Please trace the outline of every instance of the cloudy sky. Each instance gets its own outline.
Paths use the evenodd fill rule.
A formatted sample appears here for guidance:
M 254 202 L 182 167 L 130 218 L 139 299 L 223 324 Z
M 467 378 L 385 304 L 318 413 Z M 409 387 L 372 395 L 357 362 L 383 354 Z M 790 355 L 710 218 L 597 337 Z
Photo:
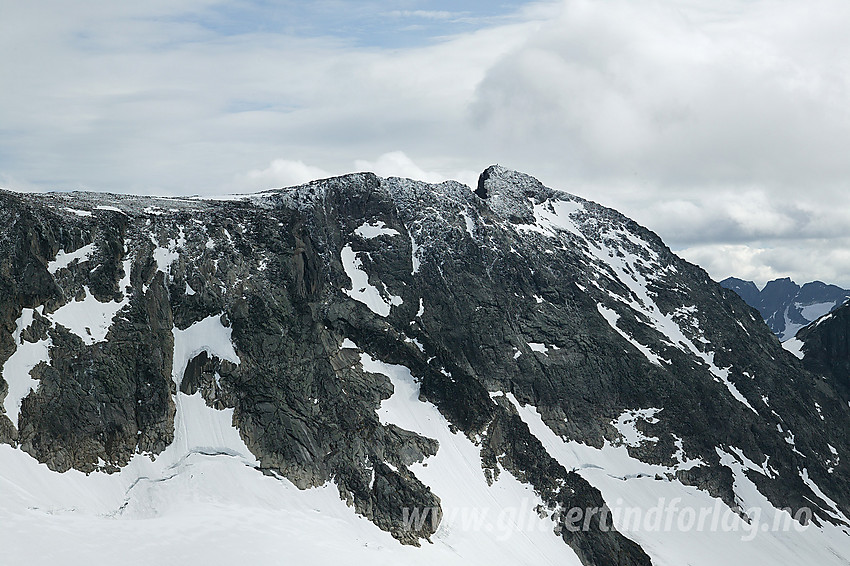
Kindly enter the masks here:
M 0 0 L 0 186 L 18 190 L 86 190 L 156 194 L 209 194 L 255 191 L 359 169 L 436 181 L 452 177 L 471 184 L 488 164 L 497 163 L 530 173 L 549 185 L 613 206 L 659 233 L 675 251 L 706 268 L 717 280 L 732 274 L 762 282 L 780 276 L 850 285 L 850 6 L 845 0 L 774 1 L 748 0 L 551 0 L 545 1 L 343 0 L 149 0 L 141 2 L 46 0 Z

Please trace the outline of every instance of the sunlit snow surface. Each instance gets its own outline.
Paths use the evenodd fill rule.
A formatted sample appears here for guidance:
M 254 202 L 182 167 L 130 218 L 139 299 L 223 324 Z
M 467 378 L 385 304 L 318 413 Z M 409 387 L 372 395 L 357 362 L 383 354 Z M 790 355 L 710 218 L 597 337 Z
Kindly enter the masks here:
M 33 323 L 34 311 L 31 309 L 24 309 L 22 314 L 16 322 L 16 328 L 12 337 L 17 349 L 4 364 L 2 370 L 2 376 L 8 385 L 8 392 L 4 400 L 4 408 L 13 425 L 17 426 L 22 401 L 32 390 L 36 390 L 39 383 L 30 376 L 31 371 L 38 363 L 49 361 L 49 348 L 52 342 L 49 338 L 33 343 L 21 340 L 21 333 Z
M 354 252 L 349 244 L 341 250 L 341 260 L 346 274 L 351 279 L 352 288 L 342 290 L 353 299 L 366 305 L 371 311 L 380 316 L 385 317 L 389 315 L 392 306 L 402 305 L 402 298 L 391 294 L 381 282 L 382 290 L 370 283 L 368 273 L 364 270 L 359 254 L 364 252 Z
M 773 530 L 771 526 L 787 524 L 787 513 L 774 508 L 744 473 L 748 469 L 761 473 L 771 473 L 768 466 L 758 466 L 739 455 L 732 455 L 717 449 L 722 463 L 733 472 L 735 493 L 743 510 L 758 509 L 757 532 L 748 531 L 749 526 L 722 503 L 705 492 L 664 477 L 672 469 L 644 463 L 629 456 L 626 447 L 607 444 L 600 449 L 560 438 L 544 422 L 534 407 L 520 404 L 512 395 L 507 394 L 523 420 L 552 456 L 567 469 L 574 469 L 602 493 L 608 506 L 612 508 L 615 526 L 642 546 L 657 566 L 690 565 L 697 566 L 773 564 L 847 565 L 850 557 L 847 532 L 828 524 L 821 529 L 813 527 L 800 531 L 794 528 Z M 646 511 L 658 508 L 667 509 L 675 504 L 675 512 L 659 512 L 660 524 L 656 529 L 655 519 L 648 519 Z M 643 520 L 636 523 L 629 510 L 643 509 Z M 707 514 L 702 529 L 698 529 L 698 514 L 702 511 Z M 691 513 L 685 509 L 694 509 L 696 521 L 688 528 Z M 715 529 L 713 523 L 715 513 L 720 517 Z M 652 440 L 633 438 L 634 441 Z
M 53 473 L 23 452 L 6 445 L 0 446 L 0 540 L 3 563 L 52 566 L 100 563 L 128 565 L 170 564 L 296 564 L 461 565 L 477 564 L 580 565 L 573 551 L 553 533 L 554 524 L 533 511 L 539 502 L 532 489 L 505 472 L 489 487 L 480 465 L 479 448 L 463 435 L 453 433 L 434 406 L 418 400 L 418 388 L 405 367 L 384 364 L 362 354 L 364 369 L 388 375 L 396 392 L 381 404 L 380 418 L 439 440 L 439 453 L 411 470 L 441 497 L 444 518 L 436 534 L 420 548 L 403 545 L 346 506 L 334 484 L 301 491 L 285 479 L 267 476 L 254 469 L 257 463 L 232 424 L 232 409 L 217 411 L 207 406 L 200 395 L 176 395 L 175 442 L 155 459 L 139 454 L 118 474 Z M 183 331 L 175 330 L 175 382 L 194 353 L 204 350 L 223 359 L 239 359 L 219 318 L 212 316 Z M 357 347 L 348 339 L 342 347 Z

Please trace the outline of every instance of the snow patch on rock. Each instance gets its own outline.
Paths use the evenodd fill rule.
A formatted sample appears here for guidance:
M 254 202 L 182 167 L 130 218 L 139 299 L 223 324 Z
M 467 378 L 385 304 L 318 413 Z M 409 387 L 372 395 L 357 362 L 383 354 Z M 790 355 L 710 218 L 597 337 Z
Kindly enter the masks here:
M 382 317 L 387 317 L 390 313 L 391 307 L 403 304 L 402 298 L 391 294 L 382 282 L 383 292 L 377 287 L 370 284 L 368 275 L 362 268 L 362 262 L 359 256 L 359 252 L 354 252 L 349 244 L 341 250 L 341 260 L 346 274 L 352 282 L 352 289 L 342 289 L 345 294 L 367 306 L 374 313 Z
M 655 443 L 659 441 L 658 437 L 648 437 L 637 428 L 637 421 L 642 421 L 650 424 L 654 424 L 659 422 L 655 415 L 663 409 L 657 408 L 647 408 L 649 409 L 626 410 L 619 416 L 617 420 L 612 422 L 613 426 L 617 429 L 622 438 L 622 443 L 628 446 L 637 447 L 646 442 L 650 442 Z
M 813 563 L 838 566 L 848 561 L 846 529 L 827 524 L 820 528 L 795 529 L 758 531 L 751 539 L 753 520 L 746 521 L 719 500 L 694 487 L 685 485 L 671 475 L 679 468 L 647 464 L 629 456 L 625 446 L 616 447 L 607 443 L 600 449 L 558 437 L 544 422 L 534 407 L 520 404 L 512 394 L 507 394 L 522 419 L 551 455 L 566 468 L 574 470 L 600 491 L 612 513 L 614 527 L 642 546 L 656 564 L 690 564 L 696 566 L 713 566 L 719 563 L 735 565 L 794 563 L 795 557 L 804 556 Z M 735 492 L 741 506 L 754 516 L 758 509 L 759 519 L 754 526 L 795 523 L 787 512 L 775 508 L 744 473 L 745 467 L 731 454 L 718 450 L 722 463 L 732 470 L 735 481 Z M 699 513 L 704 513 L 703 528 L 697 528 Z
M 174 350 L 172 379 L 179 390 L 187 365 L 195 356 L 205 351 L 211 355 L 238 365 L 240 360 L 231 341 L 232 329 L 222 324 L 220 315 L 213 315 L 195 323 L 183 330 L 173 327 L 172 332 L 174 339 Z
M 95 248 L 95 244 L 91 243 L 71 252 L 67 253 L 63 250 L 59 250 L 54 260 L 48 263 L 48 272 L 52 275 L 56 274 L 59 270 L 67 267 L 75 261 L 83 262 L 89 259 Z
M 620 318 L 619 314 L 613 310 L 606 307 L 600 303 L 597 306 L 598 311 L 613 329 L 636 348 L 652 363 L 660 367 L 662 359 L 653 352 L 646 346 L 640 343 L 616 325 Z
M 796 338 L 792 338 L 783 342 L 782 343 L 783 348 L 792 354 L 799 359 L 804 359 L 805 354 L 803 353 L 802 348 L 804 344 L 802 341 Z
M 392 228 L 387 227 L 383 221 L 378 221 L 374 223 L 365 223 L 358 227 L 354 232 L 357 235 L 365 239 L 372 239 L 381 236 L 396 236 L 400 235 L 398 231 Z
M 4 410 L 11 421 L 17 428 L 22 400 L 28 396 L 31 391 L 36 391 L 40 383 L 31 377 L 30 372 L 40 363 L 44 362 L 49 363 L 49 350 L 53 340 L 49 338 L 33 343 L 23 340 L 20 334 L 32 324 L 34 317 L 34 309 L 23 309 L 22 315 L 16 320 L 16 327 L 12 337 L 17 349 L 6 361 L 2 368 L 2 376 L 8 385 L 8 391 L 4 401 Z

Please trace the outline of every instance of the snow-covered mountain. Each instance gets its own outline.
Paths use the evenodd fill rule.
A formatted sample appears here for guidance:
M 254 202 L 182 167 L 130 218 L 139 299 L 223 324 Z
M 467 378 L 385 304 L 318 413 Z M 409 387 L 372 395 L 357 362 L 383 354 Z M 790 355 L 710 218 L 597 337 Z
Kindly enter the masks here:
M 757 309 L 773 332 L 783 341 L 793 338 L 799 330 L 824 315 L 843 305 L 850 297 L 850 291 L 836 286 L 817 281 L 806 283 L 801 287 L 789 278 L 778 279 L 768 282 L 761 291 L 753 282 L 730 277 L 719 283 L 723 286 L 734 291 L 750 305 Z
M 838 386 L 780 347 L 755 310 L 668 249 L 656 235 L 611 209 L 547 187 L 526 175 L 495 166 L 485 170 L 475 191 L 456 183 L 431 184 L 359 173 L 246 197 L 213 200 L 84 194 L 22 195 L 0 191 L 0 324 L 0 546 L 4 562 L 35 564 L 152 564 L 230 563 L 393 564 L 846 564 L 850 558 L 849 407 Z

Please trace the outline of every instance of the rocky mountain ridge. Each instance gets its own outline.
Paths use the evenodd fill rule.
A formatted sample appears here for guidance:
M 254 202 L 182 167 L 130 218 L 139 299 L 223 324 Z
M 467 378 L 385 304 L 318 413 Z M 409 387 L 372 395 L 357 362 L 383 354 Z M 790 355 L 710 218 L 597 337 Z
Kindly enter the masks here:
M 528 176 L 493 165 L 484 172 L 475 191 L 452 181 L 437 185 L 359 173 L 232 200 L 169 199 L 76 193 L 40 195 L 0 194 L 0 218 L 8 229 L 0 238 L 1 441 L 58 471 L 127 478 L 114 514 L 130 513 L 161 484 L 140 484 L 137 470 L 183 446 L 175 465 L 194 457 L 234 458 L 263 474 L 306 490 L 332 485 L 352 510 L 406 545 L 457 543 L 460 531 L 447 528 L 456 497 L 440 472 L 446 450 L 467 454 L 468 486 L 486 493 L 515 481 L 536 498 L 540 517 L 582 564 L 647 564 L 663 555 L 655 532 L 620 533 L 593 520 L 579 532 L 567 528 L 565 510 L 601 507 L 657 490 L 722 502 L 746 523 L 753 500 L 772 513 L 813 508 L 813 522 L 825 538 L 846 531 L 850 488 L 847 478 L 850 411 L 839 390 L 781 348 L 755 311 L 696 267 L 675 256 L 656 235 L 615 211 L 545 186 Z M 192 441 L 193 421 L 221 421 L 223 415 L 233 426 L 218 437 Z M 410 525 L 403 513 L 410 509 L 433 509 L 435 520 Z M 833 548 L 831 556 L 850 556 L 841 538 L 806 549 Z M 781 557 L 783 539 L 770 539 Z
M 794 337 L 799 330 L 824 315 L 840 307 L 850 299 L 850 291 L 834 285 L 829 285 L 819 281 L 805 283 L 802 287 L 798 285 L 789 278 L 778 279 L 768 282 L 761 291 L 752 281 L 747 281 L 732 277 L 720 281 L 721 285 L 736 292 L 748 304 L 758 310 L 770 328 L 783 342 Z

